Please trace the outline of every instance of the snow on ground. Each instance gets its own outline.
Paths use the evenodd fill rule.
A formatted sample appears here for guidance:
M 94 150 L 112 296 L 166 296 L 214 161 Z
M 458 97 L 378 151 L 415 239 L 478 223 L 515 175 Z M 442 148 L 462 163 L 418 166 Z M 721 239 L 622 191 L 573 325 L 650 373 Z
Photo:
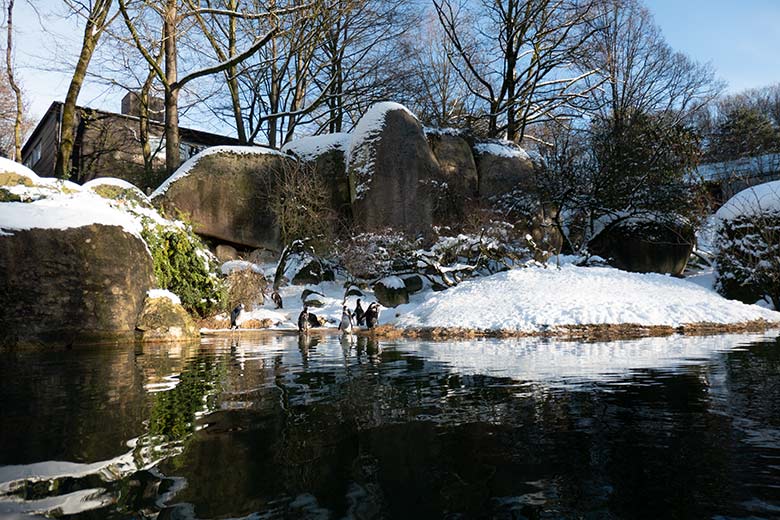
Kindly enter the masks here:
M 743 215 L 749 216 L 764 212 L 780 212 L 780 181 L 773 181 L 754 186 L 741 191 L 728 200 L 716 213 L 715 218 L 723 220 L 730 220 Z
M 329 151 L 334 150 L 346 151 L 351 137 L 349 133 L 333 133 L 315 136 L 305 137 L 288 143 L 281 148 L 282 152 L 288 152 L 292 153 L 304 161 L 314 160 L 319 156 Z
M 223 275 L 228 275 L 235 271 L 245 271 L 250 270 L 258 274 L 265 274 L 265 271 L 262 266 L 253 263 L 248 261 L 240 260 L 232 260 L 223 263 L 221 267 L 221 271 Z
M 456 328 L 526 332 L 542 332 L 559 326 L 613 324 L 634 324 L 644 326 L 677 326 L 694 323 L 738 323 L 761 319 L 780 322 L 780 313 L 725 299 L 710 290 L 684 280 L 662 275 L 630 273 L 611 268 L 564 266 L 560 269 L 530 268 L 513 270 L 466 282 L 446 291 L 415 295 L 410 303 L 384 313 L 380 321 L 404 328 Z
M 210 155 L 221 153 L 229 153 L 237 155 L 277 155 L 287 157 L 287 155 L 277 150 L 260 146 L 239 146 L 221 145 L 208 148 L 192 157 L 183 164 L 161 185 L 150 195 L 150 199 L 163 195 L 174 182 L 189 175 L 192 169 L 201 159 Z
M 22 164 L 0 156 L 0 173 L 14 173 L 30 179 L 33 183 L 37 183 L 40 181 L 40 177 L 31 170 Z

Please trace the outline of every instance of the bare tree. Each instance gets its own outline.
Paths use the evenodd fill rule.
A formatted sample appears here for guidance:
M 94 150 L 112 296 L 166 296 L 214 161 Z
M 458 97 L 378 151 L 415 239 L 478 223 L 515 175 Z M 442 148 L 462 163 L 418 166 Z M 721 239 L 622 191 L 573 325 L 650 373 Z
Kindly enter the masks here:
M 77 99 L 87 74 L 88 67 L 100 38 L 112 20 L 111 14 L 112 0 L 91 0 L 87 2 L 72 0 L 65 0 L 69 9 L 84 18 L 85 22 L 81 48 L 62 109 L 61 124 L 61 136 L 54 173 L 56 177 L 65 178 L 70 176 L 70 166 L 75 137 L 74 132 Z
M 8 84 L 13 92 L 15 99 L 15 110 L 13 130 L 13 159 L 17 161 L 21 161 L 22 136 L 23 114 L 24 109 L 21 88 L 17 83 L 14 75 L 13 54 L 13 18 L 14 0 L 7 0 L 6 6 L 7 10 L 6 24 L 7 34 L 6 57 L 6 75 L 8 80 Z
M 637 0 L 603 0 L 594 11 L 597 15 L 591 21 L 587 32 L 593 36 L 587 40 L 581 62 L 581 69 L 585 72 L 597 70 L 598 74 L 587 77 L 586 82 L 605 82 L 604 87 L 591 90 L 593 101 L 602 118 L 609 118 L 624 122 L 635 113 L 653 114 L 665 113 L 671 127 L 691 117 L 716 97 L 722 88 L 722 84 L 716 80 L 712 67 L 696 63 L 684 54 L 673 50 L 664 39 L 650 12 Z
M 139 52 L 143 55 L 164 90 L 165 104 L 165 121 L 166 165 L 169 175 L 178 167 L 180 162 L 179 139 L 179 95 L 184 87 L 195 80 L 223 72 L 241 63 L 273 39 L 279 29 L 273 26 L 265 33 L 256 37 L 246 48 L 223 61 L 219 61 L 219 56 L 214 57 L 209 64 L 191 71 L 180 77 L 179 70 L 179 40 L 187 25 L 194 18 L 205 16 L 220 17 L 225 20 L 232 18 L 247 19 L 272 19 L 293 12 L 298 8 L 282 9 L 274 9 L 273 4 L 260 12 L 252 12 L 229 8 L 238 4 L 212 6 L 207 2 L 196 4 L 188 2 L 182 5 L 179 0 L 166 0 L 162 2 L 154 2 L 150 0 L 119 0 L 119 8 L 126 26 Z M 149 41 L 139 29 L 145 23 L 144 17 L 155 16 L 162 25 L 162 40 Z M 161 42 L 163 49 L 163 65 L 157 62 L 153 49 L 158 48 Z
M 523 139 L 529 124 L 569 115 L 570 109 L 578 113 L 582 99 L 599 85 L 583 81 L 596 73 L 595 69 L 575 72 L 574 68 L 584 45 L 599 28 L 592 24 L 592 1 L 578 0 L 509 0 L 498 2 L 491 0 L 432 0 L 441 25 L 455 50 L 448 56 L 462 80 L 474 95 L 484 104 L 489 137 L 504 137 L 517 142 Z

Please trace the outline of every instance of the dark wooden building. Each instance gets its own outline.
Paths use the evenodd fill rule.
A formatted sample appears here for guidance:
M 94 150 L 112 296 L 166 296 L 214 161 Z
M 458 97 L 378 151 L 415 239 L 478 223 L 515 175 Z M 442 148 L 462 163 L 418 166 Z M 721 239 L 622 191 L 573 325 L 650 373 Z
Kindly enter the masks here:
M 131 92 L 122 101 L 122 114 L 82 107 L 77 107 L 74 148 L 71 160 L 71 180 L 82 184 L 97 177 L 116 177 L 129 181 L 145 191 L 155 188 L 165 180 L 165 146 L 162 110 L 153 103 L 150 111 L 155 119 L 149 121 L 149 162 L 144 162 L 137 97 Z M 61 121 L 63 102 L 53 102 L 26 142 L 22 150 L 22 162 L 40 176 L 49 177 L 54 175 L 57 151 L 61 136 Z M 237 139 L 211 133 L 180 127 L 180 156 L 182 162 L 210 146 L 241 144 Z

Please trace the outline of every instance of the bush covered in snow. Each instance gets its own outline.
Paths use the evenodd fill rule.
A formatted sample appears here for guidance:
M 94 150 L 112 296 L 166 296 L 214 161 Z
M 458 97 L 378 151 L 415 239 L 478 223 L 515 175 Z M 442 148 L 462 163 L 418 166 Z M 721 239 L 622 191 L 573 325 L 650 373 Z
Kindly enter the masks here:
M 171 291 L 180 297 L 182 304 L 188 311 L 204 317 L 224 309 L 226 300 L 226 288 L 221 278 L 217 276 L 218 264 L 216 259 L 201 240 L 188 225 L 166 225 L 144 217 L 142 235 L 148 246 L 153 259 L 155 276 L 160 287 Z
M 717 288 L 722 295 L 748 303 L 753 303 L 762 299 L 773 304 L 774 308 L 780 310 L 780 209 L 767 209 L 766 211 L 740 215 L 722 220 L 717 232 L 717 252 L 715 258 L 718 273 Z
M 776 309 L 780 309 L 780 181 L 773 181 L 748 188 L 736 194 L 719 209 L 714 218 L 719 222 L 716 234 L 716 255 L 715 259 L 718 270 L 717 289 L 725 296 L 749 303 L 762 299 L 772 303 Z

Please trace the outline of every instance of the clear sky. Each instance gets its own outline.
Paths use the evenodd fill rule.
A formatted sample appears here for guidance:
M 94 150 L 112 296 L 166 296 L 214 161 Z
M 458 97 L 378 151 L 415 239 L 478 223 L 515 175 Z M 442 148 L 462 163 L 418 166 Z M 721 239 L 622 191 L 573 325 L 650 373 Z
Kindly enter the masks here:
M 673 48 L 684 52 L 698 61 L 712 63 L 721 79 L 726 81 L 730 92 L 780 82 L 780 0 L 646 0 L 646 4 L 653 13 L 667 40 Z
M 780 0 L 644 0 L 671 46 L 702 62 L 710 62 L 715 68 L 720 78 L 726 81 L 730 92 L 780 82 Z M 36 119 L 41 116 L 52 101 L 64 99 L 69 79 L 68 75 L 46 70 L 67 67 L 64 63 L 69 60 L 57 57 L 56 53 L 75 55 L 81 35 L 76 19 L 67 20 L 55 15 L 39 21 L 27 2 L 17 1 L 17 63 L 31 102 L 31 112 Z M 107 95 L 105 87 L 87 82 L 79 99 L 79 104 L 110 110 L 119 110 L 120 94 Z M 43 12 L 51 12 L 53 7 L 62 11 L 60 0 L 30 0 Z M 58 34 L 56 38 L 42 31 L 41 23 Z

